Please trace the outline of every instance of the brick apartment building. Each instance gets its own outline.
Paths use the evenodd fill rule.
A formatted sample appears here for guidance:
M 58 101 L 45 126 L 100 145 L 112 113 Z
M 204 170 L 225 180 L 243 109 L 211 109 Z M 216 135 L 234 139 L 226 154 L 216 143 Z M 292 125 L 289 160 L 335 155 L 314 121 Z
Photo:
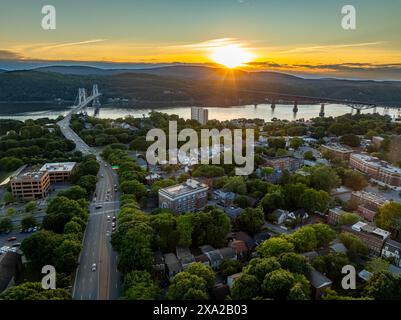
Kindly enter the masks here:
M 351 201 L 357 205 L 357 210 L 359 215 L 369 221 L 373 221 L 378 213 L 380 208 L 388 202 L 386 199 L 378 195 L 369 192 L 363 191 L 356 191 L 351 194 Z
M 345 212 L 341 207 L 337 207 L 329 210 L 328 215 L 328 224 L 332 225 L 336 225 L 339 224 L 340 220 L 340 218 Z
M 357 236 L 368 248 L 371 255 L 376 256 L 381 256 L 383 246 L 386 241 L 390 236 L 390 232 L 376 227 L 364 222 L 360 221 L 350 227 L 348 226 L 343 226 L 342 229 L 343 231 L 351 233 Z
M 159 208 L 167 208 L 171 209 L 176 213 L 190 212 L 203 209 L 207 203 L 207 198 L 208 186 L 197 181 L 193 179 L 189 179 L 184 183 L 183 183 L 165 188 L 161 188 L 158 192 L 159 198 Z
M 42 198 L 46 197 L 49 193 L 50 187 L 50 177 L 48 171 L 23 171 L 17 176 L 12 179 L 10 183 L 13 196 L 15 199 L 24 200 L 33 200 Z
M 263 158 L 264 162 L 264 165 L 272 168 L 276 170 L 283 170 L 294 171 L 298 170 L 301 166 L 301 161 L 298 159 L 294 157 L 290 156 L 283 156 L 281 157 L 265 157 Z
M 388 163 L 377 158 L 372 157 L 367 154 L 359 153 L 355 153 L 350 156 L 350 161 L 349 163 L 350 167 L 364 173 L 381 185 L 389 187 L 396 190 L 401 190 L 401 168 L 393 166 Z
M 354 152 L 351 148 L 344 146 L 338 143 L 329 143 L 331 144 L 322 145 L 320 148 L 321 153 L 330 152 L 334 157 L 334 158 L 342 160 L 348 160 L 350 159 L 350 155 Z
M 76 162 L 63 162 L 61 163 L 48 163 L 44 164 L 40 170 L 41 172 L 45 171 L 49 173 L 50 181 L 52 183 L 63 182 L 69 180 L 70 177 L 73 171 L 76 166 Z

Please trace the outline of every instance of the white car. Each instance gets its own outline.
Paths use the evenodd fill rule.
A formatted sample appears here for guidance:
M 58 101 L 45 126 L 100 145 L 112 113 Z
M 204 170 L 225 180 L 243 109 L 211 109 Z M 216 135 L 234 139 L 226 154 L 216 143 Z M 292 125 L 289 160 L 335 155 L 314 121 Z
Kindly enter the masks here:
M 93 272 L 96 271 L 97 267 L 96 269 L 96 264 L 94 264 L 96 263 L 92 264 L 92 268 L 91 269 Z

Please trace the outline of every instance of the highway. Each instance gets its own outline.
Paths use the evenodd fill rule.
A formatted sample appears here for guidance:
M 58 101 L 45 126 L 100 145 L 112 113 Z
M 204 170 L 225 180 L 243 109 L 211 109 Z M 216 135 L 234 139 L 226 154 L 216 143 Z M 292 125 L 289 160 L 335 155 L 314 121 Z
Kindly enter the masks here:
M 83 241 L 83 248 L 80 257 L 73 288 L 73 298 L 79 300 L 114 300 L 120 298 L 122 291 L 121 275 L 117 269 L 117 255 L 113 250 L 110 242 L 111 238 L 113 218 L 118 214 L 120 193 L 114 191 L 114 186 L 118 184 L 118 176 L 96 151 L 92 149 L 69 127 L 72 112 L 57 124 L 66 138 L 75 142 L 77 150 L 81 151 L 84 155 L 93 154 L 95 155 L 100 165 L 100 169 L 98 175 L 98 180 L 94 199 L 90 204 L 90 213 Z

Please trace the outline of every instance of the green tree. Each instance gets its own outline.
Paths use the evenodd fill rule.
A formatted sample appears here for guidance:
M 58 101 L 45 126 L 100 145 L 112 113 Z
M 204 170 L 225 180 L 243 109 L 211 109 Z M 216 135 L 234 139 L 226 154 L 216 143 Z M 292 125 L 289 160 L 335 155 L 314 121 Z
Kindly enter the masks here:
M 303 154 L 303 158 L 306 160 L 313 161 L 317 159 L 315 158 L 313 153 L 310 149 L 309 151 L 307 151 Z
M 119 253 L 119 259 L 118 268 L 123 273 L 127 273 L 133 270 L 150 270 L 152 265 L 153 257 L 151 248 L 151 244 L 153 239 L 154 233 L 153 229 L 148 225 L 144 223 L 137 223 L 136 225 L 130 228 L 125 232 L 119 229 L 117 234 L 113 234 L 112 243 L 115 248 L 115 237 L 118 237 L 119 232 L 122 236 L 121 245 L 117 246 Z
M 6 204 L 6 205 L 11 203 L 15 201 L 14 200 L 12 193 L 7 191 L 7 192 L 4 193 L 3 200 L 4 204 Z
M 125 181 L 121 183 L 120 188 L 123 193 L 128 194 L 135 194 L 135 195 L 137 198 L 139 200 L 145 196 L 147 192 L 146 188 L 143 184 L 136 180 L 132 180 L 130 181 Z
M 304 142 L 302 138 L 295 137 L 293 138 L 292 139 L 290 143 L 291 148 L 295 149 L 296 150 L 303 145 L 303 141 Z
M 266 275 L 261 287 L 264 296 L 274 299 L 279 300 L 283 300 L 287 298 L 291 289 L 295 285 L 295 281 L 294 277 L 292 273 L 286 270 L 278 269 Z
M 124 276 L 124 298 L 128 300 L 151 300 L 156 298 L 160 291 L 160 289 L 156 283 L 153 280 L 151 276 L 148 272 L 144 271 L 132 271 Z
M 282 268 L 294 273 L 302 274 L 306 276 L 310 275 L 311 267 L 308 261 L 304 256 L 290 252 L 289 253 L 285 253 L 280 256 L 278 260 Z
M 225 279 L 229 276 L 240 272 L 242 269 L 242 265 L 240 261 L 236 260 L 227 260 L 227 259 L 223 261 L 220 266 L 220 273 L 223 278 L 224 279 Z
M 167 298 L 171 300 L 204 300 L 208 298 L 207 288 L 207 284 L 205 280 L 197 275 L 191 274 L 187 272 L 179 272 L 174 278 L 170 286 L 167 294 Z
M 42 288 L 42 284 L 39 282 L 26 282 L 24 283 L 10 288 L 6 291 L 0 294 L 0 300 L 4 299 L 5 300 L 68 300 L 72 299 L 70 292 L 68 290 L 59 288 L 51 290 L 46 290 Z
M 357 255 L 365 255 L 368 253 L 368 249 L 366 245 L 355 235 L 348 232 L 344 232 L 339 235 L 340 242 L 341 241 L 348 250 L 349 251 L 348 253 L 351 257 L 355 257 Z
M 86 190 L 87 195 L 88 194 L 92 193 L 96 190 L 97 178 L 95 175 L 85 175 L 80 177 L 77 184 L 78 184 L 78 186 Z M 74 191 L 74 196 L 78 196 L 76 191 L 78 190 L 76 188 Z M 69 197 L 73 196 L 70 193 Z
M 247 232 L 251 234 L 254 234 L 260 231 L 265 222 L 264 218 L 264 214 L 263 211 L 259 208 L 246 208 L 239 216 L 237 219 L 238 223 L 240 229 Z
M 316 235 L 317 243 L 317 248 L 322 248 L 320 247 L 326 246 L 336 238 L 336 232 L 332 229 L 326 224 L 322 223 L 318 223 L 316 224 L 312 224 L 311 226 L 314 230 Z
M 364 289 L 364 293 L 368 296 L 373 298 L 376 300 L 401 300 L 400 280 L 400 276 L 397 277 L 388 272 L 381 271 L 374 274 L 368 281 Z
M 289 236 L 289 239 L 294 246 L 295 247 L 295 251 L 301 253 L 311 251 L 317 248 L 318 246 L 318 242 L 315 230 L 310 226 L 306 226 L 299 229 L 293 233 Z
M 37 223 L 35 217 L 31 215 L 27 215 L 29 216 L 26 216 L 22 219 L 20 225 L 21 223 L 21 229 L 24 230 L 28 229 L 37 225 Z
M 274 237 L 265 241 L 260 245 L 256 249 L 260 256 L 267 258 L 273 256 L 278 256 L 283 253 L 289 252 L 293 252 L 294 250 L 294 245 L 283 237 Z
M 311 179 L 311 186 L 317 190 L 322 190 L 328 192 L 332 191 L 331 190 L 339 185 L 341 181 L 340 179 L 334 170 L 327 166 L 321 166 L 317 167 L 312 170 Z
M 206 282 L 207 288 L 211 289 L 214 285 L 215 281 L 215 275 L 213 271 L 209 266 L 205 266 L 204 264 L 200 263 L 192 263 L 185 271 L 191 275 L 195 275 L 201 278 Z
M 80 186 L 76 185 L 66 190 L 61 190 L 58 194 L 58 196 L 63 196 L 69 199 L 73 200 L 86 199 L 87 197 L 87 189 Z M 85 183 L 90 179 L 92 180 L 94 179 L 92 178 L 88 178 L 92 176 L 86 176 L 85 179 L 83 176 L 80 180 L 83 184 L 84 185 L 89 186 Z M 92 185 L 93 181 L 90 184 L 89 190 L 92 190 L 93 186 Z M 83 177 L 84 179 L 82 180 Z M 95 184 L 96 186 L 96 181 Z
M 387 261 L 381 258 L 375 258 L 368 261 L 366 267 L 367 270 L 373 273 L 383 271 L 388 271 L 388 267 L 390 266 L 390 263 Z
M 25 211 L 28 213 L 35 211 L 37 206 L 36 201 L 29 201 L 25 206 Z
M 361 190 L 365 188 L 368 184 L 368 181 L 365 176 L 361 173 L 357 171 L 353 170 L 345 170 L 343 179 L 343 183 L 345 186 L 354 190 Z
M 228 191 L 230 191 L 238 194 L 243 195 L 247 193 L 247 187 L 243 177 L 241 176 L 236 176 L 232 177 L 229 177 L 226 182 L 223 188 Z
M 345 134 L 347 135 L 343 135 L 340 139 L 340 142 L 346 145 L 353 147 L 359 147 L 361 142 L 359 137 L 357 135 L 353 134 Z
M 268 258 L 253 258 L 249 263 L 244 269 L 244 273 L 255 276 L 258 280 L 259 283 L 262 283 L 266 275 L 267 274 L 275 270 L 281 269 L 281 265 L 276 257 L 270 257 Z
M 348 212 L 344 212 L 340 217 L 339 220 L 339 224 L 342 225 L 347 225 L 349 226 L 354 224 L 360 220 L 360 218 L 358 214 Z
M 330 198 L 328 193 L 322 190 L 318 191 L 314 189 L 310 188 L 304 191 L 299 200 L 299 205 L 304 208 L 307 212 L 312 213 L 318 211 L 323 212 L 326 210 L 329 199 Z
M 10 231 L 13 229 L 13 225 L 11 219 L 7 217 L 5 217 L 0 220 L 0 233 Z
M 260 291 L 260 287 L 258 279 L 255 276 L 247 274 L 244 274 L 235 280 L 232 286 L 231 291 L 231 296 L 233 300 L 249 300 L 254 298 L 258 296 Z
M 188 214 L 184 214 L 177 217 L 176 222 L 177 226 L 176 228 L 179 234 L 179 246 L 186 247 L 190 247 L 192 244 L 192 233 L 193 231 L 192 216 Z
M 386 230 L 392 230 L 401 231 L 401 225 L 400 221 L 401 217 L 401 203 L 396 203 L 398 202 L 391 201 L 380 208 L 378 216 L 376 218 L 376 222 L 377 226 Z
M 68 273 L 72 273 L 75 269 L 77 265 L 79 253 L 81 252 L 82 246 L 80 242 L 72 240 L 65 239 L 54 251 L 54 261 L 56 269 L 62 272 Z

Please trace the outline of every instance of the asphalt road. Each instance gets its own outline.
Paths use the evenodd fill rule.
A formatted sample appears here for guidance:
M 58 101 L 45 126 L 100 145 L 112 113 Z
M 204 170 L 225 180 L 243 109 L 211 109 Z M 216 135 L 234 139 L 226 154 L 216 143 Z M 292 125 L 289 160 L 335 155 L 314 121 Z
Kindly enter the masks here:
M 73 289 L 73 295 L 74 299 L 83 300 L 109 300 L 118 299 L 121 295 L 122 291 L 121 276 L 117 269 L 117 255 L 113 250 L 110 242 L 112 230 L 112 217 L 118 214 L 119 206 L 119 192 L 114 192 L 114 185 L 118 184 L 118 176 L 105 161 L 103 161 L 99 154 L 93 150 L 69 127 L 70 114 L 61 121 L 58 124 L 65 137 L 75 142 L 77 150 L 80 150 L 84 154 L 93 154 L 97 157 L 100 167 L 94 200 L 90 205 L 90 214 L 83 242 L 83 249 L 80 256 Z M 96 266 L 96 270 L 91 270 L 94 263 Z M 95 208 L 99 205 L 103 208 Z

